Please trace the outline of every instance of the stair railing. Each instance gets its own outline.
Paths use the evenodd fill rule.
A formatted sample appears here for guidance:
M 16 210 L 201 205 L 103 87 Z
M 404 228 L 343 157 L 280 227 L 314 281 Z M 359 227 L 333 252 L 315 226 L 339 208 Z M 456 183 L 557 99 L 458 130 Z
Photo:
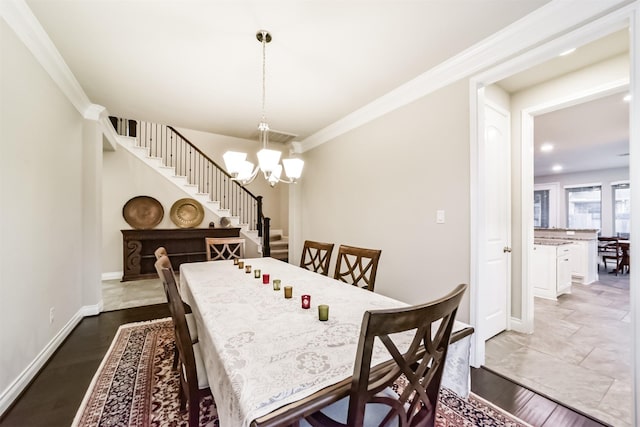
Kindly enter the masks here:
M 141 121 L 110 117 L 111 122 L 118 134 L 136 138 L 138 146 L 149 149 L 149 156 L 161 158 L 164 165 L 175 169 L 175 176 L 184 176 L 189 184 L 197 186 L 198 192 L 202 194 L 208 194 L 209 200 L 219 202 L 221 209 L 228 209 L 231 215 L 239 217 L 240 223 L 248 224 L 250 230 L 257 230 L 259 235 L 262 239 L 262 250 L 263 256 L 270 256 L 270 218 L 264 216 L 263 209 L 262 196 L 256 196 L 237 182 L 221 167 L 193 144 L 172 126 L 163 125 Z

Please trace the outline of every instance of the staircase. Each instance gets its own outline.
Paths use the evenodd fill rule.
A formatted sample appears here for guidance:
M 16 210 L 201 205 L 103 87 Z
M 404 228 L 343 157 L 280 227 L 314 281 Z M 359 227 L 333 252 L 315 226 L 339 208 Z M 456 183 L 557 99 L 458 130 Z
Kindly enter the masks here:
M 188 195 L 199 202 L 219 220 L 224 217 L 228 218 L 232 226 L 239 227 L 242 237 L 247 239 L 247 250 L 259 256 L 270 253 L 270 240 L 261 236 L 274 235 L 277 241 L 286 242 L 281 233 L 269 231 L 269 219 L 262 215 L 262 197 L 254 195 L 236 182 L 222 169 L 172 127 L 138 121 L 110 118 L 119 136 L 118 143 Z M 280 259 L 283 253 L 279 246 L 275 256 L 271 250 L 271 255 Z M 285 244 L 284 259 L 288 257 L 288 244 Z
M 283 235 L 282 230 L 270 230 L 270 254 L 272 258 L 275 258 L 288 263 L 289 248 L 288 241 L 288 237 Z

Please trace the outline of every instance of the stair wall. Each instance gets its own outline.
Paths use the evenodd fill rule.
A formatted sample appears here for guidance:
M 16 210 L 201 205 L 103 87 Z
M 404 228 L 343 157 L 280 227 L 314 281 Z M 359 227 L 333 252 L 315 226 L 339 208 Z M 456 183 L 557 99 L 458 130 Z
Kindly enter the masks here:
M 103 152 L 103 222 L 103 245 L 102 274 L 103 280 L 108 279 L 121 278 L 123 269 L 122 238 L 120 230 L 131 228 L 122 217 L 122 209 L 125 203 L 133 197 L 141 195 L 152 196 L 160 202 L 164 210 L 163 220 L 155 228 L 177 228 L 170 218 L 170 209 L 174 202 L 184 197 L 193 197 L 202 203 L 205 209 L 205 216 L 199 227 L 207 227 L 212 220 L 218 226 L 221 216 L 229 216 L 228 212 L 215 210 L 215 203 L 206 203 L 202 197 L 197 195 L 194 189 L 184 185 L 180 178 L 172 179 L 171 171 L 159 167 L 159 162 L 145 158 L 144 149 L 132 149 L 135 139 L 126 137 L 118 137 L 119 145 L 116 151 Z M 243 236 L 247 241 L 246 246 L 247 256 L 261 256 L 259 239 L 255 231 L 242 231 Z

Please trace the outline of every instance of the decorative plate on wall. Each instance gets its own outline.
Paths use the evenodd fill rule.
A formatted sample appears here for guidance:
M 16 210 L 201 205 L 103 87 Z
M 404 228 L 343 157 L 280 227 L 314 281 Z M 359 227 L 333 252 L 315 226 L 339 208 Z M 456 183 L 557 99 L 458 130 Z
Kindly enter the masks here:
M 196 227 L 204 220 L 204 210 L 201 204 L 197 200 L 190 198 L 183 198 L 175 202 L 172 206 L 170 212 L 170 217 L 174 224 L 181 228 L 191 228 Z
M 148 196 L 138 196 L 127 201 L 123 207 L 122 213 L 125 220 L 129 225 L 135 229 L 152 229 L 160 223 L 164 215 L 164 211 L 162 205 L 155 198 Z

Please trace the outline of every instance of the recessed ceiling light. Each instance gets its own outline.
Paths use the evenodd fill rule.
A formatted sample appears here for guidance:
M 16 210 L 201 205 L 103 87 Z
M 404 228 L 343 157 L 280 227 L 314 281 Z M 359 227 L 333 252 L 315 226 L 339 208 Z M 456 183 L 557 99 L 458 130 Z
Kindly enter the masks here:
M 552 143 L 543 143 L 540 148 L 541 151 L 544 152 L 549 152 L 553 150 L 554 146 Z
M 563 168 L 562 165 L 557 164 L 552 167 L 552 171 L 557 172 L 562 171 Z
M 630 102 L 632 97 L 631 94 L 627 94 L 623 97 L 623 101 L 628 102 Z
M 570 54 L 576 51 L 576 48 L 570 48 L 560 53 L 558 56 L 565 56 Z

